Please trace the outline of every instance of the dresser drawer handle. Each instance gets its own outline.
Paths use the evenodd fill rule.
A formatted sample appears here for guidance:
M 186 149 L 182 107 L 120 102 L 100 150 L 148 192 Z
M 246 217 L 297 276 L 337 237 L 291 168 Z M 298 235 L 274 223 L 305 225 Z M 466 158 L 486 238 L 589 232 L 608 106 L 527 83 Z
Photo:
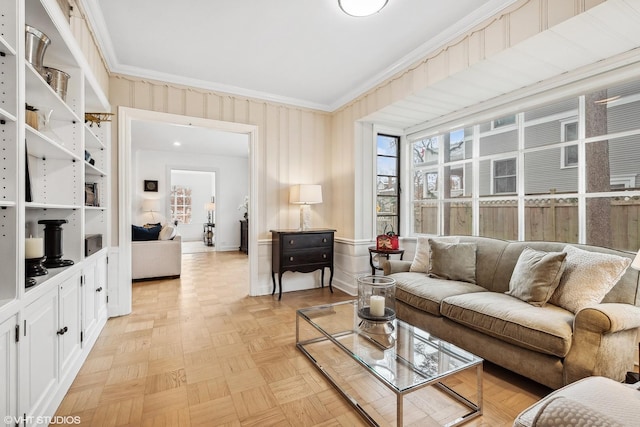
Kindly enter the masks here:
M 293 261 L 294 259 L 294 257 L 290 257 L 289 260 L 289 261 Z
M 294 240 L 290 240 L 289 243 L 291 245 L 295 244 L 294 243 Z
M 323 238 L 322 242 L 323 240 L 323 243 L 325 243 L 327 242 L 327 238 Z
M 323 258 L 326 259 L 327 258 L 327 254 L 323 254 Z

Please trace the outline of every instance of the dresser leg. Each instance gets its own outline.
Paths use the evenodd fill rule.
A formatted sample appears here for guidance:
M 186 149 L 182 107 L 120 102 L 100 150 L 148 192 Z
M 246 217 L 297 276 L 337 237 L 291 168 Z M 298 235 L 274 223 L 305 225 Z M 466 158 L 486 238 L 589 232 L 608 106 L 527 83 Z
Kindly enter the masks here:
M 333 292 L 332 285 L 333 273 L 334 275 L 333 267 L 331 267 L 330 270 L 329 287 L 329 288 L 332 294 Z
M 272 295 L 276 294 L 275 293 L 276 287 L 275 274 L 273 270 L 272 271 L 272 280 L 273 286 Z
M 281 300 L 282 296 L 282 273 L 279 273 L 278 281 L 279 291 L 279 300 Z
M 321 287 L 324 288 L 324 270 L 326 269 L 322 268 L 321 271 Z

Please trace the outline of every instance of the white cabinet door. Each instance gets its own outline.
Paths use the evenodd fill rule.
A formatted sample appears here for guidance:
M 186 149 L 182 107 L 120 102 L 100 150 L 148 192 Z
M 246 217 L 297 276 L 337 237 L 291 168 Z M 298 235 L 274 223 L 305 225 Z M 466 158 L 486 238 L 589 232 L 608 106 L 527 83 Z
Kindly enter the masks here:
M 18 417 L 17 408 L 17 354 L 16 333 L 17 317 L 13 316 L 0 324 L 0 413 L 5 417 Z M 6 423 L 10 425 L 14 423 Z
M 77 273 L 59 285 L 59 321 L 58 326 L 60 371 L 60 378 L 64 378 L 67 374 L 70 367 L 74 360 L 80 353 L 81 340 L 80 299 L 80 273 Z
M 96 263 L 96 277 L 95 275 L 96 283 L 95 293 L 96 309 L 96 318 L 100 321 L 108 317 L 107 310 L 107 296 L 108 274 L 107 255 L 104 255 L 98 259 Z
M 96 310 L 96 299 L 95 295 L 96 283 L 96 262 L 87 262 L 83 270 L 82 299 L 82 317 L 83 345 L 94 334 L 97 325 Z
M 48 292 L 26 307 L 24 311 L 24 328 L 23 335 L 20 339 L 20 400 L 21 412 L 30 415 L 39 415 L 44 413 L 48 398 L 53 394 L 57 385 L 58 373 L 58 348 L 59 338 L 57 326 L 58 322 L 58 287 L 52 287 Z

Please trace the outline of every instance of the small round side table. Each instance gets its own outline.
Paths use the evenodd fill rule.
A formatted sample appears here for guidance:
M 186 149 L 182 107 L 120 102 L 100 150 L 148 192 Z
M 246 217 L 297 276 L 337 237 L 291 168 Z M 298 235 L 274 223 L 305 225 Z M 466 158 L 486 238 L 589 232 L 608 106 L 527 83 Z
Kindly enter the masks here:
M 369 253 L 369 257 L 370 265 L 372 269 L 372 275 L 375 275 L 376 270 L 384 270 L 380 265 L 381 264 L 375 265 L 373 261 L 373 255 L 377 254 L 380 256 L 385 257 L 388 261 L 391 255 L 400 255 L 400 260 L 402 260 L 404 253 L 404 249 L 377 249 L 375 245 L 368 247 Z

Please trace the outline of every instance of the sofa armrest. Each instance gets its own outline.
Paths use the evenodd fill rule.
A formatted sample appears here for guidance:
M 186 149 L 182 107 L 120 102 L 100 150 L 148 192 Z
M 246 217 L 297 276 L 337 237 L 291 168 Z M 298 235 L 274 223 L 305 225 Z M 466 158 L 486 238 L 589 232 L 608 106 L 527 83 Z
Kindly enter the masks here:
M 571 348 L 565 359 L 564 370 L 566 384 L 588 376 L 604 376 L 619 381 L 624 380 L 627 371 L 632 370 L 637 344 L 637 329 L 640 325 L 640 307 L 628 304 L 616 303 L 604 303 L 583 309 L 576 314 L 573 327 L 573 340 Z
M 395 260 L 386 260 L 382 262 L 383 271 L 385 275 L 401 272 L 408 272 L 413 261 Z
M 629 304 L 613 303 L 605 303 L 586 308 L 577 313 L 574 324 L 578 327 L 601 333 L 611 333 L 638 328 L 640 327 L 640 307 L 634 306 Z

